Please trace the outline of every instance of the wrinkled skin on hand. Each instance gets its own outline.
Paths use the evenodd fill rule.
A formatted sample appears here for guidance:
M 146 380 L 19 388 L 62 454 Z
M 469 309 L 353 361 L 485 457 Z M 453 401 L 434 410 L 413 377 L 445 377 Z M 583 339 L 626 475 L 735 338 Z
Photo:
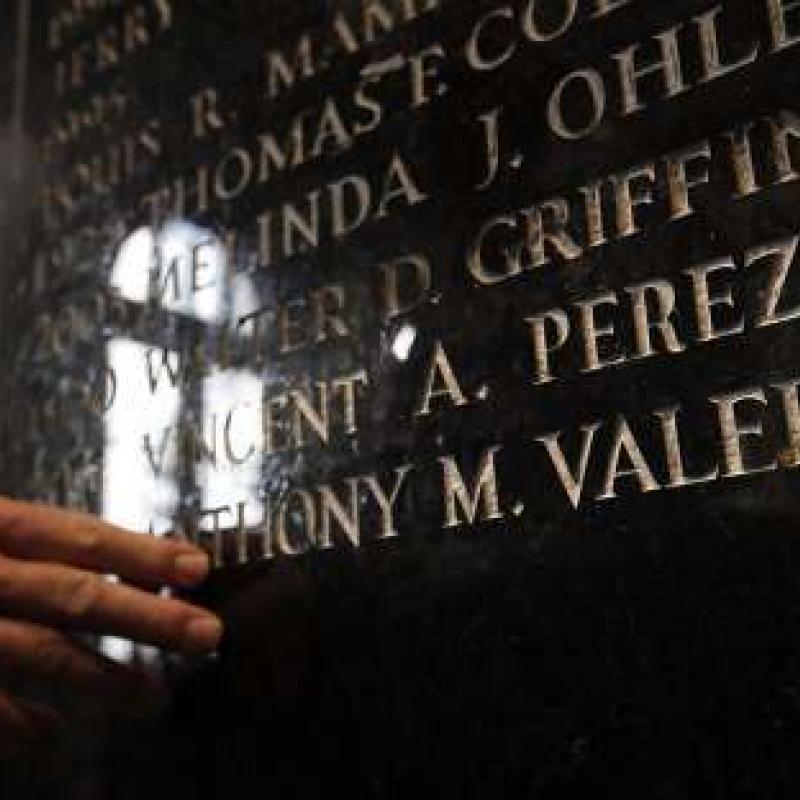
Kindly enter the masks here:
M 187 654 L 202 654 L 217 649 L 222 635 L 221 621 L 209 612 L 176 599 L 159 596 L 137 586 L 190 588 L 203 582 L 210 570 L 207 556 L 188 542 L 155 538 L 127 532 L 89 515 L 0 498 L 0 755 L 20 752 L 65 726 L 56 711 L 12 694 L 4 685 L 3 676 L 37 682 L 91 697 L 113 707 L 144 707 L 159 690 L 153 678 L 141 670 L 112 662 L 83 645 L 75 636 L 83 633 L 117 636 Z M 109 582 L 107 575 L 118 575 L 120 582 Z

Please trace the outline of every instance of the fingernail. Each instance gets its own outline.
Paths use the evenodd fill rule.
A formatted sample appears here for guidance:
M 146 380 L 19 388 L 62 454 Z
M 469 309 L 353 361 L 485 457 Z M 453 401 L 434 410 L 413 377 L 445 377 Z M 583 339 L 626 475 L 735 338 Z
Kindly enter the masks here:
M 197 553 L 179 555 L 175 561 L 175 567 L 177 576 L 180 581 L 191 584 L 195 584 L 202 581 L 207 577 L 209 570 L 209 561 L 207 556 Z
M 187 628 L 187 641 L 190 647 L 201 652 L 209 652 L 217 649 L 221 641 L 223 633 L 223 627 L 221 622 L 218 618 L 211 616 L 203 616 L 195 619 L 190 622 Z

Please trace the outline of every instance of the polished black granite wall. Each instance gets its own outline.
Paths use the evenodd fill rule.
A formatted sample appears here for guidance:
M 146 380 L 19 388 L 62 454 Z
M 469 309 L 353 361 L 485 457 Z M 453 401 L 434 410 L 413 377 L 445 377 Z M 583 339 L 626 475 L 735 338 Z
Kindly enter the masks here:
M 48 52 L 44 30 L 59 6 L 34 8 L 34 87 L 28 107 L 30 142 L 46 140 L 51 121 L 100 91 L 124 98 L 120 111 L 47 159 L 32 156 L 27 179 L 51 185 L 71 173 L 70 199 L 35 201 L 28 250 L 17 262 L 15 302 L 4 327 L 16 353 L 8 368 L 5 490 L 117 514 L 109 499 L 107 416 L 119 396 L 87 404 L 66 389 L 65 411 L 28 422 L 22 407 L 46 401 L 71 377 L 75 388 L 101 384 L 112 340 L 129 337 L 150 349 L 135 368 L 146 381 L 163 350 L 206 353 L 178 384 L 180 447 L 168 474 L 176 493 L 162 514 L 210 548 L 219 566 L 200 599 L 221 610 L 229 631 L 218 659 L 200 664 L 166 663 L 176 692 L 171 707 L 152 724 L 112 726 L 102 741 L 102 785 L 109 797 L 316 797 L 340 788 L 359 796 L 388 797 L 429 789 L 451 798 L 498 792 L 512 796 L 789 797 L 798 786 L 795 754 L 800 665 L 795 397 L 798 286 L 792 244 L 797 232 L 798 43 L 776 50 L 776 8 L 786 12 L 786 38 L 800 32 L 800 12 L 769 2 L 632 2 L 592 19 L 593 3 L 577 3 L 574 25 L 551 43 L 526 41 L 519 22 L 526 3 L 447 2 L 346 55 L 330 23 L 342 11 L 358 38 L 357 3 L 187 3 L 108 3 Z M 126 236 L 175 214 L 173 192 L 154 221 L 147 193 L 217 164 L 240 147 L 255 164 L 248 188 L 201 211 L 191 195 L 180 218 L 233 243 L 224 276 L 195 263 L 196 295 L 210 274 L 224 287 L 221 316 L 210 321 L 173 294 L 169 258 L 156 265 L 159 289 L 147 305 L 125 297 L 108 317 L 48 327 L 41 319 L 106 292 Z M 54 61 L 100 33 L 118 48 L 125 14 L 139 7 L 150 42 L 54 98 Z M 560 78 L 594 68 L 607 89 L 607 115 L 590 133 L 567 140 L 548 123 L 547 107 Z M 636 42 L 641 66 L 659 55 L 657 33 L 674 30 L 685 87 L 670 98 L 658 74 L 639 84 L 646 108 L 626 115 L 614 56 Z M 318 404 L 319 388 L 362 371 L 349 431 L 340 388 L 326 443 L 304 419 L 302 447 L 281 447 L 293 391 Z M 227 369 L 245 371 L 263 388 L 259 435 L 274 409 L 274 451 L 229 413 L 243 401 L 232 388 L 210 401 L 207 381 Z M 325 69 L 271 98 L 264 49 L 289 53 L 307 31 L 324 54 Z M 306 161 L 256 180 L 260 137 L 273 131 L 279 143 L 305 108 Z M 73 167 L 128 136 L 134 136 L 135 163 L 116 187 L 96 190 Z M 414 306 L 387 319 L 385 267 L 413 253 L 430 264 L 430 287 L 401 286 Z M 531 208 L 555 197 L 569 198 L 572 250 L 553 234 L 538 265 Z M 549 355 L 555 381 L 538 381 L 533 317 L 563 308 L 571 338 Z M 495 468 L 472 525 L 456 501 L 456 525 L 447 525 L 448 465 L 457 467 L 471 492 L 481 463 Z M 589 424 L 597 424 L 580 501 L 574 509 L 542 440 L 555 431 L 574 479 Z M 698 17 L 720 5 L 715 29 L 721 65 L 756 56 L 729 74 L 705 82 Z M 338 498 L 344 515 L 355 476 L 360 545 L 334 515 L 329 545 L 321 527 L 323 486 Z M 317 191 L 321 208 L 318 246 L 277 228 L 289 202 L 306 217 Z M 478 22 L 494 12 L 481 41 L 487 59 L 515 51 L 496 69 L 471 70 L 464 49 Z M 209 489 L 261 455 L 250 495 L 219 496 Z M 387 488 L 406 466 L 389 538 L 368 477 Z M 602 181 L 604 236 L 589 248 L 584 204 L 595 181 Z M 591 115 L 584 82 L 576 80 L 565 97 L 565 123 L 576 131 Z M 148 456 L 155 482 L 161 428 L 140 431 L 131 423 L 132 461 Z M 247 283 L 251 309 L 275 312 L 253 336 L 231 292 L 237 279 Z M 237 503 L 269 501 L 272 527 L 250 520 L 246 537 L 236 532 Z M 593 318 L 599 358 L 622 363 L 594 370 L 587 352 L 587 303 L 610 291 Z M 216 471 L 191 426 L 215 413 L 219 427 Z M 486 135 L 492 118 L 500 125 L 500 168 L 487 187 Z M 706 327 L 690 269 L 713 263 Z M 631 178 L 630 192 L 651 188 L 653 201 L 625 202 L 623 173 L 652 163 L 654 178 Z M 645 356 L 633 298 L 644 283 L 653 353 Z M 99 229 L 61 259 L 51 254 L 65 234 L 90 225 Z M 569 3 L 537 3 L 544 31 L 555 31 Z M 484 276 L 470 270 L 470 250 L 489 221 Z M 663 157 L 704 143 L 681 178 Z M 218 175 L 231 194 L 246 164 L 240 153 Z M 220 116 L 192 116 L 208 88 L 217 90 Z M 687 192 L 691 213 L 679 214 L 673 182 L 698 182 Z M 359 98 L 353 91 L 379 63 L 386 75 Z M 244 334 L 220 357 L 221 332 L 232 322 Z M 271 211 L 272 253 L 268 258 L 257 220 Z M 214 537 L 208 511 L 228 505 Z M 365 183 L 369 184 L 370 214 L 356 214 Z M 552 315 L 544 333 L 554 346 L 559 316 Z M 665 444 L 671 408 L 679 443 Z M 336 191 L 348 222 L 336 228 Z M 517 247 L 524 270 L 506 273 Z M 315 326 L 315 296 L 328 315 Z M 641 232 L 625 230 L 626 208 Z

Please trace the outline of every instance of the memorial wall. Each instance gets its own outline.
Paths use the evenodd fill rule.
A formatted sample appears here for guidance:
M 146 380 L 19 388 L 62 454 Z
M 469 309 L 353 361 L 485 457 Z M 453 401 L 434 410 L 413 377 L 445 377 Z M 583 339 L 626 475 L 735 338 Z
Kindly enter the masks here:
M 8 14 L 14 60 L 3 145 L 2 492 L 87 510 L 146 535 L 185 536 L 209 551 L 215 574 L 197 599 L 224 614 L 228 635 L 217 658 L 189 663 L 111 639 L 96 644 L 114 658 L 159 661 L 175 688 L 171 705 L 154 721 L 95 729 L 92 762 L 105 797 L 316 797 L 341 787 L 362 797 L 394 797 L 429 788 L 448 798 L 497 791 L 513 797 L 783 798 L 800 788 L 795 746 L 800 716 L 800 332 L 800 3 L 790 0 L 223 0 L 36 0 Z

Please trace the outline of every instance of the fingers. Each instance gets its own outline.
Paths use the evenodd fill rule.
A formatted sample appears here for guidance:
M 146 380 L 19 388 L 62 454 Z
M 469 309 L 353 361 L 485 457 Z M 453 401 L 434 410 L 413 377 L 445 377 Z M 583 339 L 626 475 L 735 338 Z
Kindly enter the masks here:
M 155 682 L 142 672 L 110 661 L 70 638 L 51 629 L 33 624 L 0 619 L 0 669 L 7 673 L 40 680 L 49 685 L 58 685 L 121 707 L 128 707 L 147 712 L 159 706 L 163 700 L 163 693 Z
M 87 570 L 115 574 L 127 580 L 146 584 L 192 586 L 204 581 L 209 569 L 208 557 L 199 549 L 184 541 L 162 539 L 126 531 L 87 514 L 0 498 L 0 552 L 12 557 L 63 563 Z
M 15 755 L 28 749 L 51 737 L 54 732 L 63 727 L 63 722 L 59 716 L 40 705 L 17 699 L 0 690 L 0 756 Z
M 71 630 L 114 635 L 190 654 L 197 654 L 217 649 L 222 635 L 222 625 L 217 617 L 206 611 L 174 599 L 155 596 L 122 584 L 108 582 L 97 574 L 60 565 L 13 560 L 0 556 L 0 609 L 10 612 L 14 616 Z

